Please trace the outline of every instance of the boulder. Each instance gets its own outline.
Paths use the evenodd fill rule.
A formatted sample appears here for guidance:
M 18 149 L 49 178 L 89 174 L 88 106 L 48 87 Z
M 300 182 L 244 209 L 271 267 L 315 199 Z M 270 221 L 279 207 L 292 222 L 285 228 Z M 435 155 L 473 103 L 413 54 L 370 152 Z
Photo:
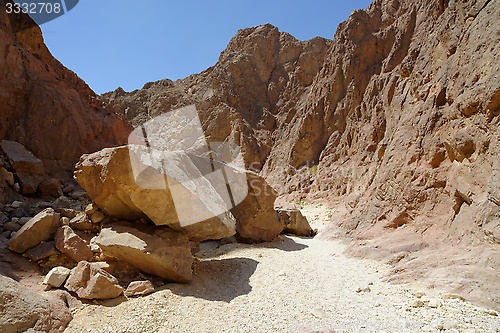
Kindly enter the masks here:
M 132 223 L 121 222 L 108 225 L 102 229 L 95 242 L 101 249 L 104 255 L 112 257 L 129 264 L 144 272 L 149 273 L 174 282 L 181 282 L 185 283 L 191 281 L 192 277 L 192 271 L 191 267 L 193 262 L 189 242 L 186 236 L 167 227 L 142 226 L 140 231 Z
M 34 291 L 22 285 L 18 282 L 8 277 L 0 275 L 0 330 L 2 333 L 31 332 L 62 332 L 72 318 L 71 313 L 62 300 L 48 299 Z
M 20 182 L 21 194 L 28 195 L 36 193 L 39 184 L 43 181 L 45 173 L 44 167 L 42 161 L 34 156 L 31 152 L 27 151 L 24 146 L 17 142 L 4 140 L 0 142 L 0 147 L 8 159 Z
M 32 218 L 29 222 L 22 226 L 15 236 L 11 238 L 8 244 L 8 248 L 15 252 L 22 253 L 26 252 L 27 250 L 36 246 L 43 241 L 47 241 L 50 237 L 58 229 L 60 215 L 51 208 L 46 208 Z
M 151 293 L 155 291 L 155 289 L 151 281 L 147 280 L 145 281 L 132 281 L 128 286 L 124 293 L 126 297 L 141 296 L 146 295 Z
M 79 236 L 68 226 L 62 226 L 57 229 L 55 236 L 55 245 L 58 250 L 64 253 L 77 262 L 84 260 L 89 260 L 93 257 L 93 253 L 90 248 L 83 239 Z
M 38 188 L 40 194 L 42 198 L 57 198 L 63 195 L 63 193 L 60 182 L 56 179 L 48 179 L 41 182 Z
M 310 226 L 308 220 L 302 214 L 299 210 L 283 210 L 278 212 L 281 220 L 284 222 L 285 226 L 283 232 L 292 234 L 300 236 L 313 236 L 315 232 Z
M 48 272 L 43 281 L 43 284 L 47 285 L 51 287 L 57 288 L 61 287 L 68 277 L 71 271 L 71 270 L 65 267 L 58 266 L 53 268 Z
M 80 298 L 87 299 L 110 299 L 118 297 L 123 293 L 123 289 L 119 284 L 117 279 L 107 272 L 90 264 L 88 261 L 80 261 L 76 267 L 71 272 L 65 284 L 65 288 L 70 291 L 75 292 Z
M 91 230 L 95 228 L 95 226 L 90 219 L 85 213 L 79 213 L 78 215 L 73 218 L 69 221 L 69 225 L 72 229 L 77 230 L 85 231 L 86 230 Z
M 274 190 L 263 178 L 256 174 L 251 172 L 247 172 L 248 194 L 244 200 L 231 210 L 236 220 L 236 230 L 239 239 L 246 242 L 260 242 L 271 241 L 281 233 L 285 226 L 284 222 L 280 220 L 278 213 L 274 208 L 274 203 L 276 199 L 276 194 Z
M 133 221 L 146 216 L 157 225 L 167 225 L 173 229 L 184 232 L 191 240 L 198 241 L 228 237 L 235 233 L 235 223 L 228 213 L 227 201 L 203 174 L 190 156 L 181 151 L 167 153 L 154 150 L 148 151 L 142 146 L 124 146 L 115 148 L 107 148 L 89 155 L 84 155 L 76 166 L 75 177 L 91 198 L 108 216 Z

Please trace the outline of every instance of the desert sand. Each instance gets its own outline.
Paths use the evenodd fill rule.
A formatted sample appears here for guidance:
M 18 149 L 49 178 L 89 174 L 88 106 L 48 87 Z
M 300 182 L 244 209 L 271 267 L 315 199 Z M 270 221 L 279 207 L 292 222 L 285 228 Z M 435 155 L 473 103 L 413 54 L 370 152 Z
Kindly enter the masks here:
M 274 242 L 255 245 L 232 243 L 222 245 L 218 242 L 204 242 L 197 256 L 199 261 L 194 265 L 194 281 L 190 284 L 167 284 L 149 296 L 128 299 L 124 297 L 99 304 L 87 305 L 74 313 L 74 319 L 69 325 L 65 332 L 306 332 L 437 332 L 441 330 L 448 332 L 500 332 L 500 320 L 496 313 L 462 301 L 458 296 L 434 290 L 419 290 L 406 286 L 390 284 L 384 280 L 390 267 L 379 262 L 347 257 L 343 253 L 346 246 L 337 241 L 321 239 L 321 231 L 328 223 L 329 209 L 322 206 L 309 206 L 302 211 L 319 231 L 319 235 L 314 238 L 305 238 L 282 236 Z

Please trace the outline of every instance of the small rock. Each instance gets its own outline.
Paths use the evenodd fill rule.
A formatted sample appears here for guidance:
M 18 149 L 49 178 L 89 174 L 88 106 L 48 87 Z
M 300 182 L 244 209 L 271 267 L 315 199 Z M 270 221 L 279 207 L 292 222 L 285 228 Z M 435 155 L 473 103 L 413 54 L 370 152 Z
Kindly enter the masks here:
M 58 266 L 60 267 L 55 267 L 51 269 L 45 277 L 43 281 L 43 283 L 49 286 L 56 288 L 58 288 L 65 282 L 71 271 L 71 270 L 65 267 L 64 267 Z
M 13 186 L 13 189 L 17 192 L 19 193 L 20 191 L 20 185 L 17 183 L 16 182 Z
M 60 208 L 55 208 L 55 211 L 59 213 L 61 216 L 62 217 L 67 217 L 71 220 L 83 212 L 78 211 L 74 209 L 67 208 L 63 208 L 59 207 Z
M 97 236 L 94 236 L 90 241 L 90 249 L 95 253 L 100 253 L 101 251 L 101 249 L 96 242 Z
M 73 184 L 69 184 L 66 186 L 62 188 L 64 189 L 62 189 L 64 193 L 69 193 L 74 191 L 75 187 Z
M 17 217 L 13 217 L 11 220 L 11 222 L 16 223 L 20 222 L 19 221 L 19 218 Z
M 71 272 L 65 284 L 65 288 L 73 292 L 77 293 L 78 297 L 85 299 L 109 299 L 117 297 L 123 293 L 123 289 L 119 284 L 117 279 L 106 271 L 93 267 L 88 261 L 81 261 Z
M 85 213 L 90 216 L 91 215 L 97 211 L 98 209 L 97 205 L 95 203 L 91 203 L 87 205 L 85 209 Z
M 69 194 L 69 195 L 72 199 L 77 200 L 89 199 L 89 197 L 85 191 L 74 191 Z
M 50 237 L 58 228 L 60 215 L 50 208 L 47 208 L 34 217 L 19 230 L 15 236 L 12 236 L 8 244 L 9 249 L 19 253 L 23 253 L 39 244 L 43 241 L 47 241 Z
M 57 231 L 55 235 L 55 240 L 56 248 L 62 252 L 66 254 L 71 258 L 77 262 L 84 260 L 88 260 L 93 257 L 93 253 L 82 238 L 79 237 L 70 227 L 66 226 L 61 226 Z
M 325 318 L 327 315 L 325 311 L 322 308 L 318 307 L 317 308 L 313 308 L 311 311 L 311 314 L 315 317 L 319 319 Z
M 286 272 L 282 271 L 279 271 L 278 274 L 278 276 L 286 276 Z
M 442 303 L 440 299 L 430 299 L 428 303 L 428 307 L 433 308 L 437 308 L 441 306 L 442 304 Z
M 63 195 L 63 191 L 62 191 L 60 182 L 56 179 L 49 179 L 42 182 L 41 182 L 38 188 L 39 191 L 42 198 L 57 198 Z
M 371 292 L 371 289 L 368 287 L 364 287 L 366 288 L 359 288 L 355 291 L 358 293 Z
M 67 217 L 61 217 L 60 221 L 61 225 L 65 226 L 69 226 L 70 224 L 70 219 Z
M 2 234 L 4 237 L 8 239 L 11 238 L 11 233 L 13 232 L 9 231 L 4 231 Z
M 430 297 L 426 296 L 428 295 L 423 295 L 420 299 L 424 302 L 428 302 L 430 301 Z
M 489 315 L 494 316 L 498 316 L 498 313 L 494 310 L 488 310 L 485 312 Z
M 69 208 L 71 205 L 71 201 L 65 196 L 60 196 L 54 201 L 54 205 L 57 206 L 64 208 Z
M 90 215 L 90 218 L 93 223 L 99 223 L 103 221 L 106 217 L 102 212 L 98 211 L 96 211 Z
M 409 304 L 411 306 L 409 307 L 415 308 L 419 308 L 424 306 L 424 303 L 420 300 L 416 300 L 414 301 Z
M 153 285 L 151 281 L 145 280 L 147 281 L 134 281 L 130 283 L 124 293 L 127 297 L 137 296 L 141 296 L 152 293 L 155 290 Z
M 81 213 L 77 215 L 77 216 L 70 220 L 69 224 L 72 229 L 84 231 L 87 230 L 92 230 L 95 226 L 85 213 Z
M 19 231 L 17 230 L 21 229 L 21 225 L 18 224 L 14 222 L 11 221 L 6 223 L 3 226 L 4 230 L 11 231 Z
M 417 291 L 412 294 L 417 298 L 421 298 L 426 295 L 425 292 L 419 291 Z
M 12 172 L 10 172 L 3 167 L 1 167 L 0 170 L 0 174 L 6 181 L 9 186 L 13 186 L 15 183 L 14 176 Z
M 26 205 L 22 202 L 20 201 L 15 201 L 11 203 L 11 207 L 14 208 L 22 208 Z
M 31 220 L 31 217 L 25 217 L 27 216 L 19 218 L 19 221 L 18 219 L 17 223 L 22 226 L 23 225 L 24 225 Z

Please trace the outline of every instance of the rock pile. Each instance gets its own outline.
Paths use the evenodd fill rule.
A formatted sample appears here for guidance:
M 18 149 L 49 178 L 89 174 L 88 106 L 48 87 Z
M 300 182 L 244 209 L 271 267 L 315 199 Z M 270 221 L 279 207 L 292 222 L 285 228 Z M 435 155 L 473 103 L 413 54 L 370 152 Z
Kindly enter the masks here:
M 275 193 L 263 178 L 251 172 L 228 169 L 226 175 L 235 179 L 239 176 L 248 194 L 236 207 L 226 207 L 223 213 L 209 204 L 215 200 L 215 205 L 224 203 L 219 194 L 220 184 L 205 179 L 195 163 L 196 158 L 181 151 L 169 156 L 177 172 L 168 175 L 174 179 L 199 179 L 194 187 L 180 183 L 165 182 L 162 174 L 142 163 L 141 170 L 146 170 L 157 181 L 160 176 L 165 186 L 158 188 L 149 188 L 135 178 L 131 165 L 131 156 L 139 156 L 135 162 L 142 161 L 137 149 L 132 152 L 130 145 L 114 148 L 108 148 L 82 157 L 76 167 L 75 178 L 85 190 L 74 184 L 58 188 L 64 195 L 50 201 L 31 200 L 37 203 L 28 207 L 29 198 L 19 195 L 19 199 L 4 207 L 1 217 L 4 235 L 11 239 L 7 243 L 8 248 L 38 263 L 47 273 L 43 283 L 49 288 L 63 288 L 77 295 L 81 299 L 101 299 L 114 298 L 123 294 L 136 296 L 152 292 L 155 288 L 151 281 L 144 281 L 141 274 L 147 274 L 154 280 L 186 283 L 192 280 L 193 253 L 201 241 L 216 240 L 236 235 L 239 240 L 251 243 L 274 240 L 284 230 L 311 237 L 312 231 L 307 222 L 298 211 L 284 213 L 274 210 Z M 183 224 L 178 209 L 203 209 L 213 214 L 205 220 L 190 224 Z M 184 198 L 181 206 L 174 202 L 173 196 L 195 190 Z M 38 189 L 44 181 L 31 182 L 33 191 Z M 36 179 L 26 168 L 24 179 Z M 8 143 L 21 151 L 22 146 L 15 143 Z M 23 151 L 31 160 L 36 161 L 35 157 Z M 19 167 L 14 178 L 18 180 Z M 141 175 L 146 180 L 144 171 Z

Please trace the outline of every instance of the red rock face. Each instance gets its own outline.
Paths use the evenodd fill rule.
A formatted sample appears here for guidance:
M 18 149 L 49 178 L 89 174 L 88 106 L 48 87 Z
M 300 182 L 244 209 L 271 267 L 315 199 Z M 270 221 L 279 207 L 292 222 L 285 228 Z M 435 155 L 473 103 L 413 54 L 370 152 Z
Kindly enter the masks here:
M 36 27 L 14 33 L 15 29 L 10 23 L 5 12 L 0 12 L 0 47 L 2 51 L 0 58 L 0 140 L 5 139 L 19 142 L 44 162 L 46 171 L 52 174 L 71 170 L 82 154 L 92 152 L 107 146 L 122 144 L 126 141 L 129 130 L 116 116 L 104 110 L 93 91 L 74 73 L 66 68 L 52 56 L 44 44 L 40 29 Z M 19 24 L 23 24 L 23 20 L 30 20 L 30 17 L 21 17 Z M 0 0 L 0 6 L 4 6 L 4 0 Z
M 327 200 L 336 207 L 331 230 L 354 237 L 352 251 L 360 255 L 386 259 L 396 263 L 399 281 L 409 281 L 418 277 L 432 284 L 470 295 L 474 299 L 491 304 L 500 304 L 498 279 L 500 232 L 499 207 L 500 99 L 500 26 L 497 19 L 500 15 L 500 7 L 496 1 L 400 1 L 377 0 L 365 11 L 355 11 L 337 30 L 334 41 L 319 39 L 301 42 L 269 25 L 240 30 L 222 53 L 217 64 L 201 73 L 177 82 L 165 80 L 144 85 L 144 89 L 131 93 L 120 90 L 104 95 L 110 107 L 137 125 L 146 119 L 146 114 L 153 115 L 196 102 L 209 141 L 229 140 L 241 145 L 247 163 L 262 173 L 270 184 L 291 199 Z M 436 265 L 449 269 L 448 279 L 432 278 Z M 465 273 L 457 267 L 466 267 L 467 278 L 457 282 L 455 277 Z M 481 291 L 472 291 L 471 285 L 481 285 Z M 490 258 L 477 263 L 472 258 Z

